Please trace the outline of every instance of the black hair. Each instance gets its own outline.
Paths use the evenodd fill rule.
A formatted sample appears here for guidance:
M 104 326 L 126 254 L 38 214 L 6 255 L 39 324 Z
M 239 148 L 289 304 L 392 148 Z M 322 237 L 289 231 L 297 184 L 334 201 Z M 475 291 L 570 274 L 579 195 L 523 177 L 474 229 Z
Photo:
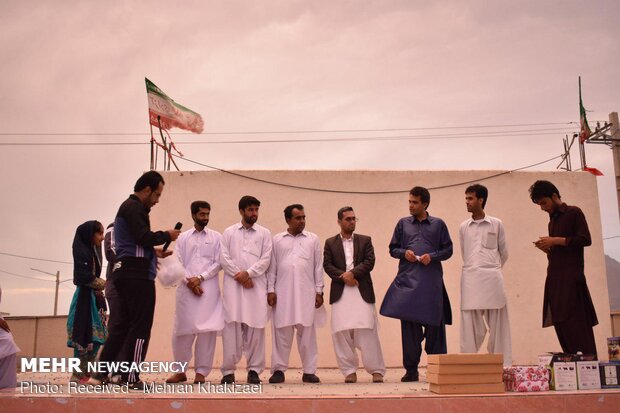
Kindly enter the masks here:
M 340 208 L 337 213 L 338 220 L 342 220 L 345 212 L 353 211 L 353 208 L 350 206 L 345 206 L 341 208 Z
M 256 198 L 252 196 L 246 195 L 240 199 L 238 206 L 239 206 L 239 210 L 244 210 L 248 207 L 253 205 L 256 206 L 260 207 L 260 201 Z
M 427 209 L 430 204 L 430 194 L 427 188 L 416 186 L 410 190 L 410 195 L 412 195 L 420 198 L 421 203 L 426 204 L 427 204 L 426 208 L 424 209 Z
M 529 189 L 530 197 L 533 203 L 538 203 L 543 197 L 547 197 L 552 198 L 553 194 L 557 194 L 558 198 L 561 198 L 559 191 L 556 186 L 552 183 L 548 181 L 544 180 L 537 180 Z
M 480 184 L 473 184 L 468 187 L 465 191 L 466 195 L 468 193 L 474 193 L 476 197 L 476 198 L 480 199 L 482 198 L 483 200 L 482 207 L 484 210 L 488 197 L 488 189 L 484 186 Z
M 303 205 L 299 204 L 294 204 L 287 206 L 284 210 L 284 216 L 287 221 L 292 218 L 293 215 L 292 214 L 293 209 L 303 210 L 304 209 Z
M 193 203 L 192 201 L 190 208 L 192 216 L 198 213 L 200 208 L 205 208 L 210 210 L 211 208 L 210 204 L 206 201 L 194 201 Z
M 134 188 L 134 192 L 139 192 L 145 188 L 150 187 L 152 191 L 156 191 L 160 183 L 165 184 L 163 177 L 159 173 L 155 171 L 148 171 L 141 176 L 136 182 Z

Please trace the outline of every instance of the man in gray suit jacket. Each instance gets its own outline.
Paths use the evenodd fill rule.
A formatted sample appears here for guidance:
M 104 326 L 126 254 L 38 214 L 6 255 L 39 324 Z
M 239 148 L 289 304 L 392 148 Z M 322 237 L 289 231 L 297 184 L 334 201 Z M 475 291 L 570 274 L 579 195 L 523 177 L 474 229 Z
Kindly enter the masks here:
M 375 307 L 375 297 L 370 272 L 374 268 L 375 258 L 373 245 L 370 236 L 354 234 L 357 220 L 352 207 L 348 206 L 338 210 L 338 223 L 341 229 L 341 233 L 326 240 L 324 250 L 324 269 L 331 279 L 330 300 L 332 307 L 332 335 L 337 361 L 347 383 L 355 383 L 357 379 L 356 371 L 358 366 L 356 348 L 361 351 L 363 364 L 367 372 L 372 375 L 372 382 L 382 383 L 385 372 L 385 365 L 377 331 L 377 319 Z

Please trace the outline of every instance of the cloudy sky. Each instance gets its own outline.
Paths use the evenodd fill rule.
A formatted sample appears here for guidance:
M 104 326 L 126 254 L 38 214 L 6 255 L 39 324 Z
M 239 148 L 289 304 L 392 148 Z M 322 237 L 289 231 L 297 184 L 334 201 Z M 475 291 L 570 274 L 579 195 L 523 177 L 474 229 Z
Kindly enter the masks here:
M 0 51 L 3 58 L 0 85 L 0 229 L 0 283 L 3 289 L 1 310 L 16 315 L 52 313 L 54 278 L 31 268 L 71 278 L 71 243 L 76 225 L 91 218 L 109 223 L 140 173 L 149 168 L 149 134 L 144 76 L 150 79 L 174 99 L 203 115 L 206 133 L 198 136 L 173 131 L 173 139 L 188 160 L 226 169 L 470 169 L 507 170 L 534 164 L 561 154 L 563 137 L 578 131 L 578 75 L 582 76 L 584 101 L 590 121 L 607 121 L 609 112 L 620 111 L 618 69 L 620 65 L 620 3 L 616 1 L 245 1 L 113 1 L 109 2 L 4 0 L 0 8 Z M 606 253 L 620 260 L 620 233 L 611 150 L 601 145 L 587 145 L 588 163 L 606 173 L 598 180 Z M 70 280 L 61 286 L 59 312 L 66 314 L 73 289 Z M 181 170 L 206 169 L 198 164 L 178 159 Z M 554 170 L 558 160 L 536 166 L 540 170 Z M 580 167 L 575 150 L 572 166 Z M 566 200 L 578 203 L 578 193 Z

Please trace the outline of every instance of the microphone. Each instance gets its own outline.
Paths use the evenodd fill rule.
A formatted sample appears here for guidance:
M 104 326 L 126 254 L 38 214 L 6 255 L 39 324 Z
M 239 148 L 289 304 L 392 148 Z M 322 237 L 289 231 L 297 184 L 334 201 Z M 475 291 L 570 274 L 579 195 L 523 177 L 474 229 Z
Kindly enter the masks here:
M 180 230 L 182 226 L 182 224 L 181 222 L 177 222 L 174 228 L 176 230 Z M 168 241 L 164 244 L 163 249 L 163 251 L 166 251 L 169 246 L 171 242 L 172 241 Z

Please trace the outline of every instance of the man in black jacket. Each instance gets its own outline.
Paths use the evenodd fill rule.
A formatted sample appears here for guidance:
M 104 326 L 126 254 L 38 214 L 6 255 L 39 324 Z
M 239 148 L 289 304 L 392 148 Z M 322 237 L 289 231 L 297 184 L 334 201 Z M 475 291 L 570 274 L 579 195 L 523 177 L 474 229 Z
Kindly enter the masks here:
M 154 281 L 156 274 L 157 257 L 163 258 L 170 255 L 173 251 L 164 251 L 153 247 L 176 239 L 180 235 L 180 230 L 173 229 L 165 231 L 152 232 L 150 228 L 149 212 L 151 208 L 158 203 L 164 188 L 163 176 L 154 171 L 149 171 L 142 175 L 135 184 L 134 192 L 120 207 L 114 222 L 114 239 L 116 259 L 113 269 L 113 283 L 120 297 L 118 308 L 118 322 L 110 332 L 100 357 L 100 361 L 107 362 L 118 360 L 138 364 L 144 360 L 148 347 L 155 306 L 155 286 Z M 139 390 L 144 388 L 139 379 L 139 373 L 134 370 L 122 373 L 121 380 L 128 383 L 130 388 Z M 95 383 L 107 381 L 107 371 L 93 376 Z
M 383 382 L 385 366 L 377 330 L 377 319 L 375 307 L 375 297 L 370 272 L 374 268 L 375 258 L 373 245 L 369 236 L 354 234 L 357 219 L 352 207 L 343 207 L 337 212 L 338 222 L 341 229 L 341 233 L 326 240 L 324 250 L 324 270 L 331 277 L 330 300 L 332 307 L 332 337 L 338 364 L 345 378 L 345 383 L 355 383 L 357 379 L 356 371 L 358 366 L 356 348 L 361 351 L 363 364 L 368 373 L 372 375 L 373 382 Z

